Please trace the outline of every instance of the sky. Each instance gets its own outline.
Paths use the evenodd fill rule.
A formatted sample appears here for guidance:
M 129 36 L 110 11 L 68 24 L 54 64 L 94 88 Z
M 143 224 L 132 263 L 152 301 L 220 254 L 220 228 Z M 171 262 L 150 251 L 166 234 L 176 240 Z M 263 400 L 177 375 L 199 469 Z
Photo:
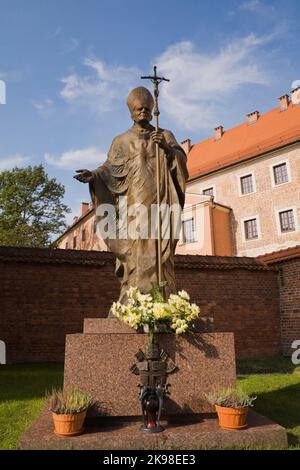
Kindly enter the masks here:
M 248 113 L 258 109 L 262 113 L 277 106 L 277 98 L 290 91 L 293 84 L 300 80 L 300 21 L 299 0 L 247 0 L 243 1 L 229 0 L 95 0 L 0 0 L 0 80 L 6 84 L 6 102 L 0 105 L 0 170 L 42 163 L 50 177 L 54 177 L 66 187 L 65 202 L 72 210 L 67 222 L 80 212 L 80 201 L 89 201 L 88 187 L 72 179 L 75 170 L 81 168 L 95 169 L 104 161 L 113 138 L 132 125 L 126 104 L 127 93 L 135 86 L 147 86 L 151 90 L 152 85 L 141 80 L 140 75 L 148 75 L 156 63 L 159 73 L 170 79 L 169 83 L 162 84 L 160 94 L 160 127 L 171 129 L 179 142 L 189 137 L 195 143 L 212 135 L 214 127 L 222 124 L 227 129 L 244 121 Z

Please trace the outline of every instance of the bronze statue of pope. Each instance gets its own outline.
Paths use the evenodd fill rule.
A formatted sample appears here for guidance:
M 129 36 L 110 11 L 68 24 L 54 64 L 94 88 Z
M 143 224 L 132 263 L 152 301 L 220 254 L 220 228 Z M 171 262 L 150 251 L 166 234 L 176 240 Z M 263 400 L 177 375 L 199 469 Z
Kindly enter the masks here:
M 85 169 L 77 170 L 74 178 L 84 183 L 89 183 L 91 197 L 97 214 L 99 206 L 110 204 L 115 210 L 115 218 L 118 223 L 121 219 L 124 226 L 124 215 L 122 211 L 120 201 L 126 199 L 127 207 L 138 207 L 142 205 L 146 210 L 146 221 L 151 226 L 151 207 L 156 204 L 157 199 L 156 176 L 156 145 L 159 145 L 160 179 L 159 186 L 161 207 L 171 207 L 176 204 L 182 209 L 184 205 L 186 181 L 188 177 L 185 152 L 177 142 L 171 131 L 160 129 L 157 132 L 151 124 L 154 101 L 152 96 L 148 89 L 143 87 L 134 88 L 129 94 L 127 102 L 133 122 L 133 126 L 113 140 L 106 160 L 103 165 L 92 171 Z M 153 285 L 157 283 L 157 240 L 148 232 L 149 236 L 137 237 L 112 236 L 102 235 L 108 247 L 116 255 L 116 275 L 121 283 L 120 302 L 126 303 L 126 291 L 131 287 L 138 287 L 142 293 L 149 293 Z M 178 239 L 171 227 L 168 237 L 162 237 L 161 258 L 163 280 L 166 282 L 165 291 L 166 296 L 176 292 L 174 265 L 174 258 L 175 250 Z M 135 216 L 128 212 L 126 222 L 132 222 Z M 167 212 L 166 217 L 170 218 L 169 222 L 172 226 L 171 214 Z M 103 218 L 103 214 L 96 216 L 96 220 Z M 164 211 L 161 218 L 164 219 Z

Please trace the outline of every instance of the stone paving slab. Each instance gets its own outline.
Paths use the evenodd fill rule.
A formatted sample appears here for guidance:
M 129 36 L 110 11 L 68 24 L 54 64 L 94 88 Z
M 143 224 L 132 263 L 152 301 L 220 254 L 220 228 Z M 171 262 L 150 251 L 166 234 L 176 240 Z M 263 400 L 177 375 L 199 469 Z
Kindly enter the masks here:
M 224 430 L 220 428 L 215 414 L 205 415 L 194 415 L 178 417 L 172 417 L 162 423 L 166 427 L 162 433 L 149 435 L 140 432 L 141 417 L 128 418 L 108 417 L 88 419 L 85 426 L 85 431 L 82 435 L 67 438 L 56 436 L 53 432 L 53 423 L 51 414 L 48 410 L 44 410 L 32 425 L 23 435 L 18 444 L 19 449 L 30 450 L 52 449 L 64 450 L 172 450 L 223 449 L 246 448 L 268 448 L 283 449 L 287 447 L 287 437 L 286 430 L 281 426 L 275 423 L 251 410 L 248 417 L 248 428 L 238 431 Z

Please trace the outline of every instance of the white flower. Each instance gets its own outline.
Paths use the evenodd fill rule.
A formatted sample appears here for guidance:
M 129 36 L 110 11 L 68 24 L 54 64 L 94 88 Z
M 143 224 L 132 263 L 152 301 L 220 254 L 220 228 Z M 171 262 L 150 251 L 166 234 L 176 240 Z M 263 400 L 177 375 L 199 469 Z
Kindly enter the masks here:
M 185 291 L 183 290 L 178 292 L 178 296 L 187 301 L 191 300 L 190 299 L 190 298 L 189 294 Z
M 154 302 L 151 294 L 142 294 L 138 288 L 134 287 L 130 287 L 127 292 L 127 304 L 125 305 L 118 302 L 114 302 L 111 309 L 113 315 L 132 328 L 136 329 L 140 326 L 149 325 L 150 328 L 155 331 L 158 324 L 164 324 L 174 330 L 176 334 L 182 334 L 188 330 L 192 321 L 199 315 L 200 309 L 196 304 L 189 304 L 190 297 L 186 291 L 179 291 L 178 294 L 171 294 L 167 302 Z
M 187 331 L 188 327 L 187 323 L 186 325 L 183 325 L 175 330 L 176 335 L 177 334 L 181 334 Z

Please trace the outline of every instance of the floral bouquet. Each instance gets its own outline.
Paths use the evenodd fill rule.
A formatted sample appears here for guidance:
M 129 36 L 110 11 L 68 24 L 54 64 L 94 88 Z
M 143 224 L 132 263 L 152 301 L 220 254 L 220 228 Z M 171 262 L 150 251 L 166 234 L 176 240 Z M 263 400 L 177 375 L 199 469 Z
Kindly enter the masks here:
M 199 314 L 200 310 L 198 306 L 190 303 L 190 298 L 187 292 L 179 290 L 178 294 L 171 294 L 166 302 L 161 293 L 159 286 L 154 286 L 149 294 L 142 294 L 137 287 L 131 287 L 127 292 L 128 300 L 126 305 L 119 302 L 114 302 L 111 308 L 113 315 L 132 328 L 137 329 L 141 327 L 148 330 L 150 342 L 153 342 L 154 337 L 154 333 L 158 331 L 173 332 L 180 334 L 187 332 L 193 326 L 193 322 Z

